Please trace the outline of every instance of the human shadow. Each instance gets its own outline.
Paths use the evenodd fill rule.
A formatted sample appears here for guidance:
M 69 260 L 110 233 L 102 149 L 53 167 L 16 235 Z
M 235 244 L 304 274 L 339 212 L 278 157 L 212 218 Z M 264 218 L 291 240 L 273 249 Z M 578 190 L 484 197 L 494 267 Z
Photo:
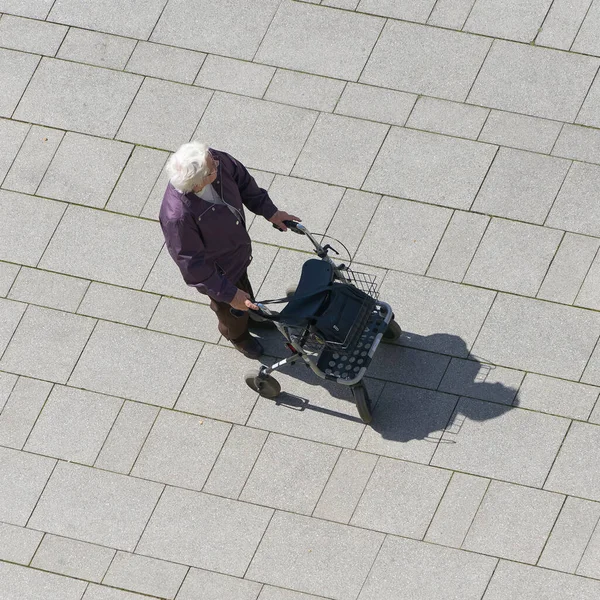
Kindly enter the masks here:
M 455 335 L 440 333 L 424 336 L 404 331 L 398 343 L 380 344 L 368 369 L 364 381 L 373 403 L 373 419 L 370 426 L 384 438 L 393 441 L 427 440 L 436 443 L 452 440 L 441 438 L 444 432 L 457 432 L 465 419 L 484 421 L 499 417 L 518 404 L 516 388 L 499 381 L 498 371 L 494 365 L 470 355 L 465 340 Z M 324 386 L 331 397 L 354 402 L 349 387 L 320 379 L 300 361 L 295 365 L 284 368 L 283 373 L 312 386 Z M 289 391 L 283 391 L 273 402 L 293 410 L 312 410 L 340 418 L 359 421 L 358 417 L 334 410 Z M 281 336 L 268 334 L 268 348 L 273 349 L 278 336 L 281 344 Z

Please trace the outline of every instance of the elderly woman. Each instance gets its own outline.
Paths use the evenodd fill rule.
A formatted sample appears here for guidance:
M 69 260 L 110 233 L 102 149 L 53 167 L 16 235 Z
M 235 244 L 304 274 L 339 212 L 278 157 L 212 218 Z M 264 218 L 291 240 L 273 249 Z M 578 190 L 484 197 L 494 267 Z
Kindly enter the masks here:
M 170 180 L 163 198 L 159 218 L 169 253 L 178 266 L 186 283 L 209 297 L 211 309 L 217 314 L 219 332 L 233 344 L 235 348 L 249 358 L 259 358 L 263 352 L 262 346 L 248 331 L 249 320 L 248 309 L 255 308 L 252 288 L 247 275 L 247 268 L 251 261 L 251 241 L 246 229 L 245 207 L 285 230 L 284 220 L 299 218 L 277 209 L 264 189 L 260 188 L 244 166 L 225 152 L 210 149 L 206 144 L 195 141 L 181 146 L 168 160 L 166 167 Z M 242 317 L 236 317 L 231 314 L 231 307 L 245 312 Z

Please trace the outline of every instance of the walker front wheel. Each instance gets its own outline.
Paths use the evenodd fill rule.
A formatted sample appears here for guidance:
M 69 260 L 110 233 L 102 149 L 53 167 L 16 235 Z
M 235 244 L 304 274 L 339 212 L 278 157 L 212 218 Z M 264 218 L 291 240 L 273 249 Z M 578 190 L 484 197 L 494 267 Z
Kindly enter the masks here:
M 263 376 L 258 369 L 254 369 L 246 373 L 245 377 L 245 381 L 248 386 L 262 397 L 271 399 L 279 395 L 281 391 L 281 386 L 277 380 L 270 375 Z
M 359 384 L 352 387 L 352 392 L 360 418 L 366 424 L 370 423 L 372 419 L 371 406 L 371 401 L 366 388 L 363 384 Z

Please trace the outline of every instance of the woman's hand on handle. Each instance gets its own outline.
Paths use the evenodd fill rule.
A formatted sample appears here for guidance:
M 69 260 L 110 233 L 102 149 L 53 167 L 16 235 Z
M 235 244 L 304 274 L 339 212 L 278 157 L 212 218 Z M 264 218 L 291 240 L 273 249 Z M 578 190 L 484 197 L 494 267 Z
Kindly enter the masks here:
M 230 304 L 234 309 L 244 311 L 248 311 L 249 309 L 258 310 L 258 306 L 252 302 L 251 296 L 246 292 L 242 290 L 238 289 L 235 295 Z
M 301 222 L 301 219 L 284 211 L 278 211 L 268 220 L 276 226 L 283 231 L 287 231 L 287 227 L 284 222 L 285 221 L 290 220 L 298 222 Z

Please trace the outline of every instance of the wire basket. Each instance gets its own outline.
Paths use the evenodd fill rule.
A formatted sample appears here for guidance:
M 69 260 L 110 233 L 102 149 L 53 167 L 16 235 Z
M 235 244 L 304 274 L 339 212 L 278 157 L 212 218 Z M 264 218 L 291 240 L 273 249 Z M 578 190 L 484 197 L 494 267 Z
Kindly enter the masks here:
M 377 282 L 377 276 L 367 273 L 356 271 L 346 266 L 343 271 L 347 283 L 354 285 L 358 289 L 367 294 L 376 300 L 379 298 L 379 285 Z

